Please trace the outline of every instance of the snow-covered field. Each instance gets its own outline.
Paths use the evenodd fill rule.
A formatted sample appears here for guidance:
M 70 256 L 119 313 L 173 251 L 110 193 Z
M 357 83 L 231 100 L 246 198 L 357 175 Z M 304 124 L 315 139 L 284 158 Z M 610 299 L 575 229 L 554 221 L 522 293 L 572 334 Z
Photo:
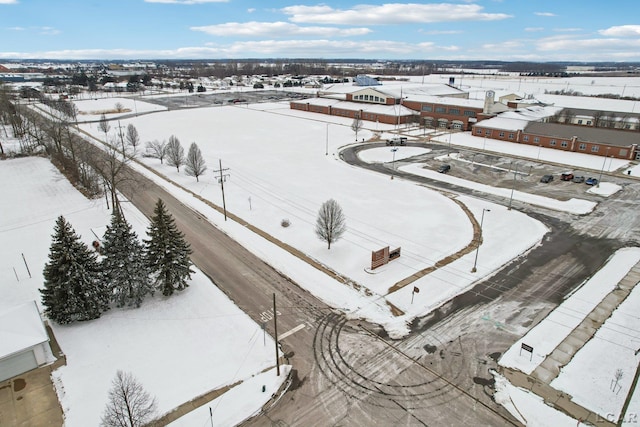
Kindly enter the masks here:
M 159 413 L 163 413 L 210 390 L 260 375 L 261 386 L 244 387 L 243 396 L 225 398 L 226 405 L 242 405 L 235 400 L 245 400 L 244 412 L 235 413 L 234 424 L 259 409 L 263 403 L 261 396 L 270 395 L 279 387 L 286 375 L 276 378 L 273 372 L 259 373 L 275 365 L 272 338 L 264 340 L 261 326 L 255 323 L 234 304 L 200 272 L 196 272 L 186 290 L 168 298 L 158 295 L 147 299 L 139 309 L 112 309 L 96 320 L 66 325 L 53 324 L 54 333 L 67 359 L 67 365 L 53 372 L 67 427 L 97 425 L 107 400 L 107 393 L 117 370 L 130 371 L 151 395 L 157 397 Z M 41 301 L 38 289 L 42 287 L 42 270 L 48 256 L 55 219 L 62 214 L 89 245 L 109 221 L 110 213 L 103 204 L 104 199 L 87 200 L 45 159 L 36 157 L 2 161 L 0 165 L 0 179 L 2 186 L 3 213 L 0 217 L 0 231 L 3 243 L 0 247 L 0 311 L 30 300 Z M 126 217 L 140 238 L 144 236 L 147 225 L 145 217 L 129 205 L 124 203 Z M 270 385 L 265 394 L 261 392 L 262 383 Z M 22 258 L 23 254 L 32 276 L 28 274 Z
M 356 317 L 363 317 L 383 325 L 391 335 L 403 336 L 412 317 L 424 315 L 538 244 L 548 230 L 543 224 L 515 210 L 467 196 L 450 197 L 424 187 L 349 166 L 338 159 L 337 151 L 355 140 L 350 119 L 289 110 L 288 102 L 169 111 L 135 97 L 77 101 L 82 121 L 98 120 L 101 112 L 121 103 L 129 112 L 106 117 L 137 126 L 142 142 L 178 137 L 186 151 L 191 142 L 197 142 L 210 169 L 199 181 L 157 160 L 140 156 L 138 169 L 171 190 L 179 199 L 201 212 L 216 225 L 324 301 Z M 271 365 L 273 342 L 263 347 L 258 326 L 236 308 L 198 272 L 188 290 L 166 301 L 156 296 L 137 310 L 112 310 L 96 321 L 54 328 L 69 363 L 56 372 L 58 387 L 69 425 L 93 425 L 102 411 L 110 383 L 117 368 L 132 371 L 150 393 L 158 397 L 161 413 L 210 389 L 250 377 Z M 3 210 L 0 222 L 4 245 L 0 247 L 0 308 L 39 298 L 42 266 L 46 260 L 55 218 L 62 213 L 87 242 L 94 240 L 93 231 L 103 230 L 110 218 L 101 200 L 86 200 L 42 158 L 0 162 L 3 205 L 17 207 Z M 439 137 L 457 147 L 469 147 L 568 165 L 572 168 L 609 171 L 640 176 L 640 167 L 615 159 L 604 162 L 599 157 L 490 140 L 463 133 Z M 209 407 L 216 408 L 215 425 L 233 425 L 261 405 L 264 394 L 256 391 L 264 384 L 276 389 L 279 383 L 265 373 L 197 411 L 174 425 L 209 425 Z M 221 188 L 213 171 L 224 167 L 226 209 L 365 287 L 371 295 L 343 285 L 219 214 L 193 197 L 193 193 L 222 206 Z M 511 92 L 542 95 L 551 88 L 601 89 L 621 90 L 607 80 L 559 80 L 465 77 L 462 86 L 482 98 L 488 88 L 507 94 Z M 348 233 L 328 250 L 313 232 L 318 209 L 329 197 L 337 200 L 346 214 Z M 388 293 L 395 283 L 474 243 L 472 221 L 460 204 L 464 205 L 479 223 L 484 215 L 482 246 L 398 291 Z M 614 272 L 591 278 L 568 311 L 556 310 L 564 325 L 577 318 L 575 310 L 584 310 L 617 283 Z M 531 372 L 566 331 L 554 324 L 555 331 L 532 332 L 522 340 L 537 349 L 529 365 L 507 352 L 501 362 Z M 585 215 L 595 207 L 586 200 L 559 201 L 514 191 L 514 200 Z M 387 148 L 362 151 L 360 157 L 369 162 L 390 162 L 427 152 L 402 146 L 393 154 Z M 370 272 L 371 251 L 387 246 L 403 248 L 401 258 Z M 370 138 L 374 132 L 392 132 L 396 127 L 366 122 L 357 139 Z M 146 221 L 138 211 L 128 208 L 127 216 L 140 236 L 144 236 Z M 627 95 L 640 95 L 640 79 L 623 79 Z M 598 193 L 607 196 L 621 189 L 604 178 Z M 102 140 L 104 136 L 95 123 L 80 124 L 81 129 Z M 153 357 L 160 353 L 178 361 L 168 369 Z M 497 190 L 466 182 L 455 183 L 492 194 Z M 605 362 L 599 379 L 608 381 L 614 368 Z M 556 419 L 529 401 L 542 421 Z M 392 316 L 386 301 L 406 312 L 403 316 Z M 578 373 L 592 357 L 590 349 L 576 369 Z M 251 400 L 255 407 L 238 409 L 239 400 Z M 22 257 L 23 252 L 34 278 L 27 278 Z M 566 373 L 566 389 L 577 383 L 571 373 Z M 166 182 L 144 168 L 151 168 L 176 184 Z M 430 172 L 417 166 L 403 170 L 423 174 Z M 504 386 L 513 399 L 524 397 Z M 248 337 L 237 344 L 230 341 L 239 335 Z M 448 180 L 449 176 L 433 173 L 432 178 Z M 280 222 L 289 218 L 291 226 L 283 229 Z M 228 321 L 238 328 L 228 335 Z M 630 367 L 624 369 L 626 381 L 632 376 Z M 477 255 L 477 273 L 470 272 Z M 430 82 L 449 77 L 429 76 Z M 621 260 L 610 263 L 620 270 Z M 176 341 L 166 339 L 169 330 Z M 108 138 L 115 138 L 114 125 Z M 414 285 L 421 291 L 412 295 Z
M 337 149 L 355 140 L 349 122 L 327 123 L 331 118 L 302 112 L 296 116 L 290 116 L 288 102 L 247 106 L 231 106 L 162 112 L 121 121 L 123 126 L 133 122 L 143 141 L 164 140 L 175 134 L 186 148 L 192 141 L 198 144 L 210 169 L 219 169 L 220 161 L 228 177 L 225 183 L 226 209 L 372 291 L 373 296 L 358 304 L 357 315 L 388 326 L 389 332 L 396 335 L 405 333 L 407 323 L 415 316 L 426 314 L 538 243 L 547 230 L 542 224 L 516 211 L 508 211 L 505 207 L 469 197 L 458 197 L 456 201 L 441 193 L 412 183 L 352 167 L 337 159 Z M 483 228 L 484 241 L 475 273 L 471 273 L 475 255 L 473 251 L 389 296 L 389 289 L 396 283 L 471 245 L 473 238 L 473 223 L 457 202 L 462 202 L 480 222 L 483 209 L 488 209 Z M 141 162 L 194 193 L 221 206 L 223 197 L 216 176 L 210 170 L 199 182 L 156 159 L 140 157 Z M 331 198 L 337 200 L 345 213 L 348 229 L 344 237 L 328 249 L 314 234 L 315 219 L 322 203 Z M 385 247 L 401 248 L 401 258 L 370 272 L 371 252 Z M 234 233 L 230 224 L 221 220 L 221 215 L 213 213 L 211 219 L 242 243 L 242 237 Z M 396 318 L 380 301 L 384 297 L 407 314 Z M 80 126 L 98 138 L 104 137 L 95 123 Z M 268 262 L 279 265 L 278 255 L 265 251 Z M 297 283 L 313 292 L 313 281 L 301 279 Z M 413 286 L 422 290 L 410 303 Z M 346 303 L 328 300 L 331 305 L 343 308 Z M 286 218 L 292 225 L 284 229 L 279 223 Z M 258 131 L 241 132 L 249 124 Z M 196 199 L 187 197 L 185 202 L 192 205 Z M 517 232 L 520 237 L 515 243 L 511 237 Z M 358 135 L 367 138 L 371 132 L 365 131 Z

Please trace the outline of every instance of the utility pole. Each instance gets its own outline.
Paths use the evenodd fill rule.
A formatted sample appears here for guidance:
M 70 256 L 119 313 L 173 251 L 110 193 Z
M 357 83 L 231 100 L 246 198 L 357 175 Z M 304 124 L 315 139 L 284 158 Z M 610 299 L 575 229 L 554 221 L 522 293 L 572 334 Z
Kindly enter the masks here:
M 516 179 L 518 167 L 517 163 L 516 162 L 515 168 L 513 181 L 510 199 L 509 201 L 508 210 L 511 210 L 512 203 L 514 191 L 516 183 Z
M 227 215 L 225 199 L 224 186 L 224 182 L 229 175 L 230 174 L 223 174 L 223 171 L 225 171 L 229 170 L 229 168 L 225 168 L 225 169 L 222 168 L 221 159 L 219 159 L 219 170 L 215 170 L 212 172 L 216 173 L 219 172 L 218 182 L 221 184 L 222 196 L 223 206 L 224 218 L 225 222 L 227 219 Z
M 119 120 L 118 122 L 118 135 L 120 139 L 122 147 L 122 150 L 123 158 L 126 157 L 124 141 L 124 135 L 122 131 L 123 127 L 123 125 L 122 127 Z
M 275 346 L 276 360 L 277 372 L 277 376 L 280 376 L 279 355 L 278 343 L 277 322 L 276 298 L 276 297 L 275 293 L 273 293 L 273 302 L 274 324 Z

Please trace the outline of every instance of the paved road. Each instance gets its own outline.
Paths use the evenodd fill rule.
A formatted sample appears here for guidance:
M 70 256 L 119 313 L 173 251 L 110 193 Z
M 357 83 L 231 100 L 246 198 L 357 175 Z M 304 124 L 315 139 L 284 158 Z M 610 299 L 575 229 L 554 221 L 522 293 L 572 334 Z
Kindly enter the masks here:
M 280 334 L 304 323 L 306 327 L 280 342 L 294 367 L 291 383 L 287 392 L 274 407 L 246 423 L 246 425 L 308 426 L 343 425 L 457 425 L 475 423 L 486 425 L 513 425 L 512 419 L 485 394 L 471 393 L 455 384 L 465 373 L 453 365 L 444 377 L 435 369 L 386 337 L 376 326 L 348 320 L 284 277 L 212 225 L 199 213 L 192 210 L 147 179 L 138 177 L 140 183 L 123 191 L 124 195 L 146 215 L 150 217 L 157 198 L 162 198 L 194 250 L 193 262 L 243 310 L 258 322 L 262 321 L 261 314 L 272 309 L 272 295 L 276 293 L 278 309 L 278 329 Z M 267 329 L 273 335 L 273 322 L 268 322 Z
M 505 411 L 491 400 L 492 379 L 489 371 L 503 352 L 530 326 L 538 321 L 561 300 L 562 296 L 599 268 L 613 250 L 624 242 L 601 238 L 620 224 L 612 223 L 602 225 L 598 236 L 590 236 L 576 228 L 567 215 L 553 216 L 543 209 L 521 208 L 550 226 L 551 231 L 544 243 L 524 258 L 516 261 L 494 277 L 453 300 L 429 316 L 414 322 L 410 336 L 400 341 L 391 340 L 377 326 L 347 319 L 329 308 L 247 251 L 213 226 L 204 218 L 147 180 L 144 185 L 124 194 L 145 214 L 149 216 L 157 198 L 163 198 L 194 250 L 193 261 L 242 309 L 259 323 L 262 313 L 271 309 L 273 292 L 278 298 L 278 328 L 281 333 L 305 323 L 305 328 L 283 340 L 282 344 L 294 367 L 291 383 L 287 392 L 276 404 L 245 424 L 253 426 L 398 425 L 509 425 L 518 424 Z M 444 186 L 447 191 L 470 192 L 458 187 Z M 383 167 L 367 165 L 383 173 L 391 173 Z M 344 159 L 357 163 L 348 151 Z M 273 325 L 269 323 L 266 329 L 273 334 Z M 612 206 L 625 202 L 613 199 Z

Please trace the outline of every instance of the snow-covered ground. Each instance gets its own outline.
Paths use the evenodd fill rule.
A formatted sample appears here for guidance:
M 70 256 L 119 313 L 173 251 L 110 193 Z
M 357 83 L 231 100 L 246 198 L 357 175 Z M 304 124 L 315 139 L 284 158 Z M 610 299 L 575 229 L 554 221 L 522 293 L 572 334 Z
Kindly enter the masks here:
M 637 314 L 640 309 L 640 289 L 636 287 L 599 329 L 593 337 L 579 350 L 551 383 L 552 387 L 573 396 L 573 401 L 609 420 L 617 420 L 632 384 L 639 360 L 636 351 L 640 346 L 640 333 L 637 329 L 638 321 Z M 535 370 L 540 364 L 604 298 L 608 294 L 613 291 L 618 283 L 640 259 L 640 247 L 619 249 L 605 265 L 559 306 L 511 347 L 499 360 L 499 364 L 529 374 Z M 640 413 L 640 399 L 636 391 L 626 414 Z M 533 348 L 533 353 L 521 350 L 523 343 Z M 616 384 L 616 370 L 623 372 L 621 377 Z
M 337 151 L 355 140 L 350 119 L 290 110 L 287 102 L 168 111 L 135 98 L 110 98 L 77 102 L 85 121 L 98 120 L 101 112 L 121 102 L 130 118 L 115 114 L 106 117 L 120 119 L 120 125 L 135 124 L 143 142 L 177 136 L 185 147 L 196 141 L 210 169 L 200 182 L 155 159 L 138 157 L 142 165 L 155 170 L 177 184 L 171 184 L 138 166 L 143 171 L 261 257 L 323 300 L 353 316 L 363 317 L 384 325 L 391 335 L 403 335 L 411 318 L 424 315 L 539 243 L 547 231 L 543 224 L 519 212 L 475 198 L 460 196 L 453 200 L 433 190 L 352 167 L 338 160 Z M 259 355 L 225 378 L 208 371 L 233 361 L 214 362 L 217 348 L 234 348 L 210 320 L 221 320 L 201 307 L 191 308 L 200 301 L 224 297 L 198 273 L 191 288 L 170 300 L 172 315 L 159 317 L 160 298 L 148 301 L 138 310 L 112 310 L 96 321 L 54 329 L 70 361 L 57 375 L 69 426 L 86 416 L 94 420 L 101 412 L 110 382 L 116 369 L 130 369 L 159 400 L 162 412 L 207 390 L 255 375 L 269 364 L 270 350 L 261 356 L 258 327 L 239 311 L 223 311 L 222 319 L 241 319 L 247 340 L 233 354 L 236 360 L 250 349 Z M 3 296 L 0 306 L 36 299 L 55 218 L 62 213 L 88 242 L 94 239 L 90 231 L 104 229 L 109 217 L 100 200 L 87 201 L 42 159 L 4 161 L 0 166 L 3 188 L 3 204 L 23 207 L 0 217 L 0 229 L 9 245 L 2 245 L 0 262 Z M 625 161 L 571 153 L 475 137 L 465 132 L 433 138 L 456 147 L 482 149 L 588 169 L 640 176 L 640 168 Z M 367 288 L 373 295 L 343 285 L 247 230 L 195 199 L 193 194 L 222 205 L 220 186 L 211 169 L 226 168 L 225 197 L 228 210 Z M 183 343 L 167 350 L 204 355 L 207 367 L 194 360 L 172 373 L 151 363 L 166 330 L 157 324 L 173 323 L 176 331 L 191 330 L 196 334 L 223 340 L 216 348 L 206 349 Z M 489 87 L 501 94 L 514 92 L 541 95 L 549 88 L 608 88 L 607 82 L 596 79 L 592 83 L 571 79 L 555 83 L 542 79 L 463 77 L 462 86 L 482 98 Z M 348 233 L 329 250 L 312 232 L 319 206 L 329 198 L 337 199 L 346 214 Z M 472 222 L 458 203 L 465 205 L 479 223 L 484 214 L 482 246 L 391 295 L 388 288 L 400 280 L 472 244 Z M 216 408 L 213 418 L 235 424 L 222 410 L 240 405 L 230 392 L 191 415 L 195 418 L 175 425 L 209 425 L 209 407 Z M 536 199 L 514 192 L 514 198 L 559 210 L 587 214 L 594 206 L 585 200 L 561 204 L 549 198 Z M 360 157 L 370 162 L 397 160 L 427 152 L 401 146 L 394 154 L 387 149 L 363 151 Z M 386 246 L 403 248 L 401 258 L 370 272 L 371 252 Z M 539 362 L 563 331 L 556 326 L 554 333 L 542 333 L 535 345 Z M 358 133 L 358 141 L 381 131 L 384 139 L 398 128 L 394 126 L 365 122 L 365 128 Z M 235 390 L 243 399 L 273 381 L 259 376 L 246 384 L 250 391 Z M 590 291 L 561 319 L 564 324 L 576 318 L 575 313 L 601 291 Z M 129 333 L 119 341 L 119 332 L 124 326 L 145 335 L 141 339 L 148 346 L 132 347 Z M 140 236 L 144 236 L 145 218 L 133 209 L 126 214 Z M 620 189 L 604 177 L 597 194 L 608 195 Z M 623 81 L 628 95 L 640 95 L 640 80 Z M 80 127 L 101 140 L 105 137 L 94 122 Z M 21 252 L 32 265 L 33 279 L 25 278 Z M 407 313 L 397 318 L 390 313 L 386 300 Z M 615 274 L 600 280 L 600 287 L 610 290 Z M 82 340 L 110 337 L 91 349 Z M 159 335 L 148 332 L 144 322 L 151 322 Z M 427 81 L 447 80 L 449 76 L 433 75 Z M 284 217 L 292 223 L 287 229 L 279 225 Z M 87 394 L 98 396 L 87 408 Z M 100 373 L 93 372 L 98 359 L 102 364 Z M 470 273 L 477 254 L 477 272 Z M 41 183 L 27 191 L 22 185 Z M 131 117 L 137 111 L 154 113 Z M 257 407 L 261 404 L 260 396 L 254 396 Z M 20 161 L 15 169 L 5 166 Z M 421 292 L 412 296 L 413 285 Z M 184 312 L 197 314 L 185 319 Z M 632 370 L 625 369 L 627 380 Z M 536 368 L 524 365 L 523 370 Z
M 306 113 L 291 115 L 288 103 L 268 103 L 248 106 L 230 106 L 164 112 L 122 120 L 122 127 L 133 122 L 143 141 L 168 139 L 173 133 L 185 146 L 196 141 L 211 169 L 226 168 L 225 199 L 226 209 L 370 290 L 374 295 L 356 303 L 335 301 L 333 296 L 326 302 L 337 307 L 347 307 L 352 314 L 383 324 L 393 335 L 404 334 L 413 317 L 426 314 L 537 244 L 547 230 L 542 224 L 516 211 L 508 211 L 505 207 L 469 197 L 458 197 L 455 201 L 437 191 L 405 181 L 352 167 L 338 160 L 336 151 L 355 140 L 348 118 L 326 124 L 334 118 Z M 475 257 L 473 251 L 389 296 L 389 289 L 396 283 L 473 244 L 473 223 L 458 202 L 463 203 L 479 221 L 484 208 L 491 211 L 485 218 L 483 230 L 484 239 L 476 273 L 471 273 Z M 209 171 L 199 182 L 156 159 L 140 157 L 140 162 L 194 193 L 221 206 L 223 197 L 216 176 Z M 348 228 L 344 237 L 328 249 L 314 234 L 315 219 L 321 204 L 331 198 L 337 200 L 345 213 Z M 401 248 L 401 258 L 371 272 L 371 252 L 385 247 Z M 243 237 L 230 221 L 224 222 L 220 214 L 213 212 L 208 217 L 220 227 L 249 248 L 254 248 L 254 237 Z M 287 271 L 292 268 L 282 264 L 280 252 L 267 249 L 259 253 L 271 263 Z M 298 283 L 323 299 L 324 292 L 315 293 L 317 282 L 300 277 Z M 405 312 L 406 316 L 394 317 L 384 303 L 384 297 Z M 330 295 L 341 295 L 344 285 L 327 279 L 320 286 L 338 288 Z M 98 139 L 104 136 L 94 123 L 80 126 Z M 413 285 L 423 290 L 411 303 Z M 186 194 L 185 203 L 192 205 L 198 201 Z M 279 223 L 286 218 L 292 225 L 284 229 Z M 358 135 L 368 139 L 371 131 L 363 131 Z M 255 131 L 243 132 L 249 122 Z M 517 232 L 520 238 L 513 242 L 512 236 Z
M 68 325 L 52 325 L 57 339 L 67 358 L 67 364 L 53 373 L 68 427 L 97 425 L 107 400 L 107 393 L 117 370 L 130 371 L 151 395 L 157 397 L 159 413 L 163 413 L 208 391 L 259 375 L 260 381 L 267 386 L 266 395 L 270 395 L 278 389 L 286 375 L 275 378 L 275 373 L 262 371 L 275 365 L 272 338 L 264 336 L 260 325 L 256 324 L 200 272 L 196 271 L 187 289 L 169 298 L 158 295 L 147 299 L 139 309 L 112 309 L 96 320 Z M 0 217 L 0 233 L 3 243 L 0 247 L 0 310 L 33 300 L 41 303 L 38 289 L 42 287 L 42 270 L 47 259 L 56 217 L 63 215 L 87 244 L 91 243 L 109 221 L 110 213 L 103 204 L 104 199 L 86 200 L 46 159 L 35 157 L 0 161 L 0 179 L 2 186 L 3 213 Z M 263 402 L 257 399 L 248 401 L 234 392 L 235 397 L 224 396 L 225 405 L 245 405 L 243 411 L 235 414 L 234 423 L 260 409 Z M 146 218 L 129 204 L 124 204 L 125 214 L 140 238 L 144 237 L 147 225 Z M 244 395 L 252 393 L 245 388 Z

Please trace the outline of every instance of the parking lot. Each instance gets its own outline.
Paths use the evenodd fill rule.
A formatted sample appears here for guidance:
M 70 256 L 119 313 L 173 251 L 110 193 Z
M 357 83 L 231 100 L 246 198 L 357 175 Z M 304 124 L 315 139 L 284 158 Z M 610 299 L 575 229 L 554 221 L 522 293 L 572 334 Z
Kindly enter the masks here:
M 170 110 L 186 108 L 211 107 L 229 105 L 246 105 L 251 103 L 274 102 L 297 99 L 301 99 L 313 96 L 287 90 L 278 90 L 272 89 L 245 91 L 234 89 L 232 86 L 229 90 L 221 91 L 210 91 L 198 93 L 185 93 L 184 96 L 174 95 L 169 95 L 166 97 L 157 97 L 145 99 L 145 102 L 149 102 L 165 106 Z
M 569 172 L 576 176 L 584 176 L 585 180 L 592 178 L 599 179 L 600 171 L 573 169 L 539 161 L 499 155 L 437 145 L 433 145 L 431 153 L 404 161 L 419 160 L 427 160 L 432 169 L 438 171 L 443 164 L 448 164 L 452 167 L 447 172 L 447 174 L 471 181 L 490 185 L 496 187 L 508 188 L 561 200 L 576 198 L 598 200 L 602 197 L 586 192 L 592 187 L 584 183 L 560 180 L 563 173 Z M 622 186 L 628 181 L 623 177 L 615 177 L 611 174 L 603 174 L 603 181 L 614 182 Z M 541 182 L 543 175 L 553 175 L 553 180 L 547 183 Z M 445 160 L 441 158 L 451 152 L 451 158 Z

